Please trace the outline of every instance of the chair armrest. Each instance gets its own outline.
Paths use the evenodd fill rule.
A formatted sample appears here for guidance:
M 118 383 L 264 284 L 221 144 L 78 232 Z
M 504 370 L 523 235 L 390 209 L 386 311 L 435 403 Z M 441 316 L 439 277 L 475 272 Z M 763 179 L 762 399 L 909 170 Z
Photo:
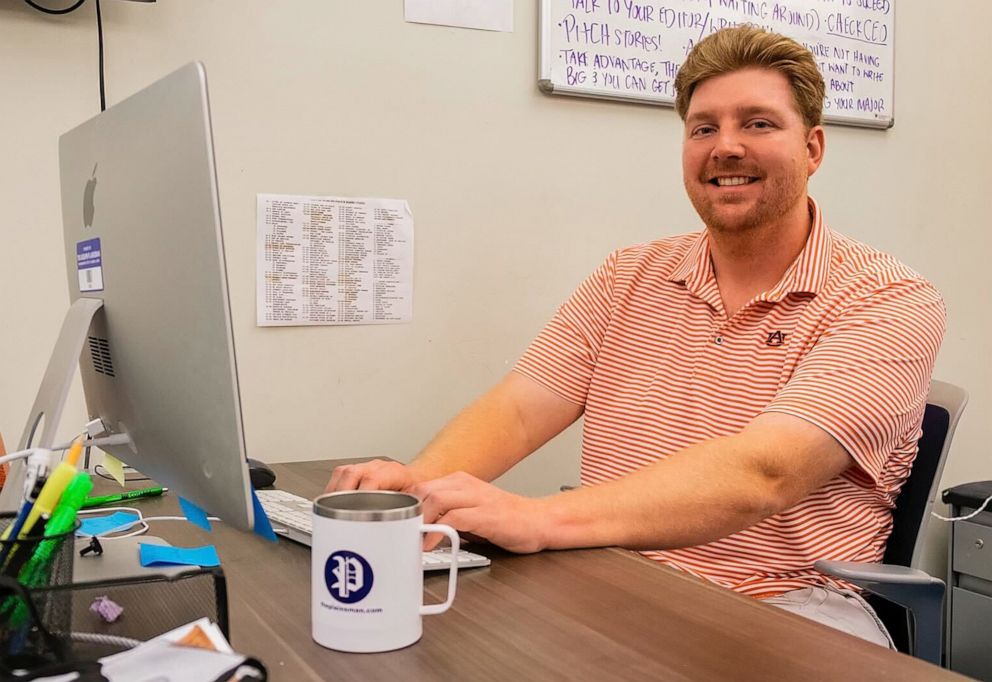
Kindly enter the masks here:
M 872 593 L 907 608 L 915 626 L 912 630 L 912 654 L 940 666 L 943 637 L 942 608 L 945 586 L 944 582 L 922 571 L 903 566 L 882 564 L 821 560 L 814 562 L 814 568 L 825 574 L 833 576 L 862 587 Z
M 920 570 L 898 565 L 824 560 L 814 562 L 814 568 L 823 573 L 866 587 L 863 583 L 876 583 L 910 585 L 929 585 L 943 582 Z

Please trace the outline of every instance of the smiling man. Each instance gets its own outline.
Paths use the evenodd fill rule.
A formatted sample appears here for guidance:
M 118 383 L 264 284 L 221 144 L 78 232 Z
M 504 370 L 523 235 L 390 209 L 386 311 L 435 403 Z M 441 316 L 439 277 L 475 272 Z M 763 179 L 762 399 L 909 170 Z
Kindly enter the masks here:
M 377 461 L 335 470 L 328 489 L 403 489 L 424 498 L 425 517 L 515 551 L 618 545 L 751 597 L 760 598 L 886 646 L 891 642 L 870 607 L 849 587 L 813 569 L 815 559 L 879 561 L 891 527 L 891 509 L 913 463 L 930 377 L 944 330 L 944 305 L 931 284 L 892 258 L 828 229 L 818 204 L 807 194 L 808 180 L 823 161 L 825 137 L 821 123 L 824 85 L 811 54 L 793 40 L 748 25 L 716 33 L 697 44 L 678 73 L 676 109 L 684 121 L 683 170 L 686 191 L 707 229 L 616 251 L 567 300 L 508 376 L 449 423 L 410 465 Z M 488 483 L 583 416 L 582 488 L 537 500 L 513 495 Z

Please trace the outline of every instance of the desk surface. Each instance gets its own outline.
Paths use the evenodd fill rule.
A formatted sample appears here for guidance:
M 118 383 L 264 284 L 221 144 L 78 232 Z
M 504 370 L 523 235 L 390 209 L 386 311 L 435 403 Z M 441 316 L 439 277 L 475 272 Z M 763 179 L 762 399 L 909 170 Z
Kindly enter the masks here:
M 228 581 L 232 645 L 239 651 L 263 659 L 273 680 L 465 680 L 626 679 L 695 680 L 863 679 L 907 681 L 962 678 L 910 657 L 892 652 L 810 621 L 703 582 L 620 549 L 603 549 L 549 552 L 533 555 L 512 555 L 490 547 L 478 550 L 492 558 L 492 566 L 462 572 L 454 605 L 447 613 L 424 618 L 424 639 L 409 648 L 382 654 L 346 654 L 323 649 L 310 636 L 310 549 L 284 539 L 275 545 L 216 523 L 211 535 L 189 524 L 159 522 L 151 531 L 177 545 L 216 544 Z M 319 461 L 274 465 L 278 487 L 309 497 L 320 493 L 335 462 Z M 146 515 L 176 513 L 176 497 L 171 495 L 140 501 Z M 424 586 L 432 601 L 443 601 L 447 575 L 428 576 Z

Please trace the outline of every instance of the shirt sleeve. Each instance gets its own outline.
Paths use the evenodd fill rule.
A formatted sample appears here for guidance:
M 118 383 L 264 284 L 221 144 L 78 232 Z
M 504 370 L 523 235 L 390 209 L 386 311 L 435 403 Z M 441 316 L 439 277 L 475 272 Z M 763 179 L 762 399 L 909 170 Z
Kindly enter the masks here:
M 615 289 L 618 252 L 614 252 L 589 276 L 583 281 L 534 340 L 515 366 L 514 371 L 524 375 L 540 384 L 562 398 L 580 405 L 584 405 L 602 342 L 612 314 Z
M 763 411 L 791 414 L 819 426 L 839 442 L 856 462 L 861 472 L 877 485 L 890 455 L 900 449 L 915 448 L 934 363 L 945 330 L 945 312 L 942 300 L 932 285 L 921 279 L 905 279 L 877 285 L 848 304 L 799 363 L 792 377 Z

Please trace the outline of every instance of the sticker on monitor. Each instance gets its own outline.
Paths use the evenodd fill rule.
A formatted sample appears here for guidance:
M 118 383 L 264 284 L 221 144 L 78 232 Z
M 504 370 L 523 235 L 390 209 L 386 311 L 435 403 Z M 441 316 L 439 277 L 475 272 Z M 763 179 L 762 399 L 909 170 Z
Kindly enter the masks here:
M 76 253 L 79 287 L 80 293 L 99 291 L 103 290 L 102 258 L 100 238 L 93 238 L 76 244 Z

